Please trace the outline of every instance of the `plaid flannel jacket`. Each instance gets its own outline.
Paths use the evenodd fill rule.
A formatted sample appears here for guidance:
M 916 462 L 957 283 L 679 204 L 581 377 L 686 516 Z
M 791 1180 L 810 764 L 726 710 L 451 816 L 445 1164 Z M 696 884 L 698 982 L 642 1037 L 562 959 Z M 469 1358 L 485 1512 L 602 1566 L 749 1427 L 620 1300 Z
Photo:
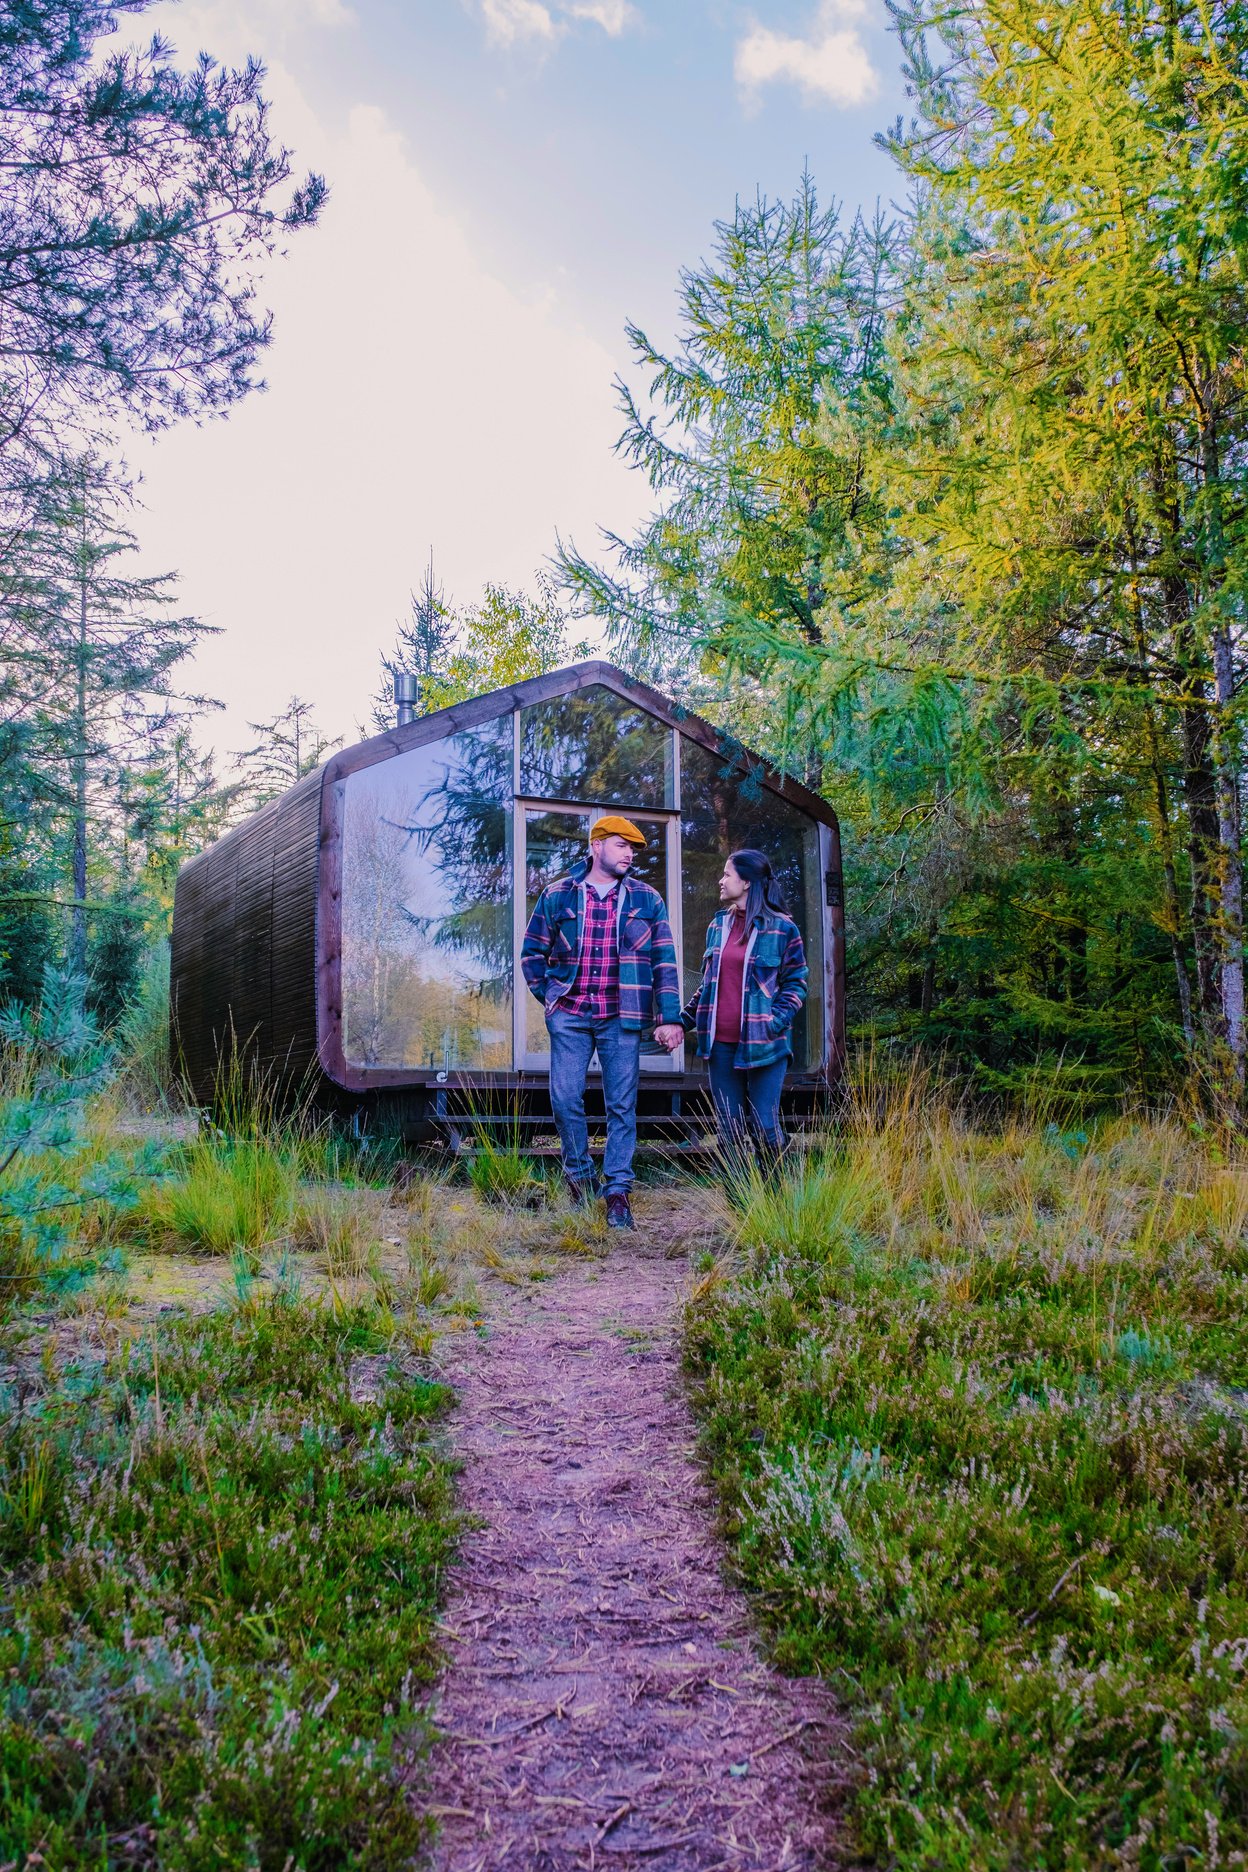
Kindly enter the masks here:
M 619 976 L 616 941 L 619 900 L 619 884 L 603 898 L 586 886 L 582 894 L 583 920 L 577 973 L 563 1000 L 568 1010 L 601 1018 L 617 1018 L 619 1013 Z
M 808 970 L 800 931 L 793 920 L 780 912 L 763 911 L 754 921 L 746 946 L 743 979 L 741 1035 L 733 1062 L 738 1069 L 752 1069 L 792 1055 L 791 1028 L 807 997 Z M 687 1032 L 697 1032 L 697 1055 L 708 1058 L 713 1042 L 721 952 L 731 926 L 732 909 L 720 910 L 709 925 L 701 981 L 679 1017 Z
M 624 1029 L 645 1030 L 658 1023 L 676 1022 L 680 1017 L 679 982 L 673 938 L 662 896 L 641 880 L 625 876 L 618 887 L 617 950 L 619 977 L 619 1019 Z M 582 940 L 583 899 L 580 885 L 589 868 L 587 862 L 551 883 L 541 894 L 528 923 L 521 951 L 521 968 L 530 990 L 548 1011 L 559 1003 L 575 981 Z

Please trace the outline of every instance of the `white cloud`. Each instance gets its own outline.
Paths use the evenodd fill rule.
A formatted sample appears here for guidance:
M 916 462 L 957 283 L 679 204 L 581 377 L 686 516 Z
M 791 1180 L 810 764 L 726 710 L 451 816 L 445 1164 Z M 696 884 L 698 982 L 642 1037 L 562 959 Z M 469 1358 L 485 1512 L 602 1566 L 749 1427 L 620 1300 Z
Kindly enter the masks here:
M 506 47 L 520 40 L 537 40 L 551 43 L 556 36 L 556 26 L 550 11 L 540 0 L 482 0 L 482 11 L 490 43 Z
M 749 106 L 756 106 L 762 86 L 777 83 L 796 84 L 805 100 L 853 106 L 877 96 L 880 81 L 856 27 L 848 23 L 864 14 L 863 0 L 822 0 L 807 38 L 785 35 L 756 24 L 737 44 L 733 72 Z
M 180 606 L 223 629 L 199 651 L 193 681 L 229 703 L 226 718 L 209 718 L 205 731 L 221 749 L 248 745 L 246 722 L 272 715 L 294 690 L 311 701 L 323 726 L 350 739 L 367 712 L 380 661 L 432 545 L 438 574 L 460 603 L 475 598 L 488 578 L 527 586 L 554 544 L 555 533 L 591 541 L 600 521 L 628 533 L 646 508 L 646 489 L 611 453 L 619 427 L 611 380 L 623 361 L 581 327 L 549 285 L 536 293 L 498 276 L 417 167 L 402 137 L 382 109 L 360 103 L 342 119 L 320 121 L 286 69 L 273 59 L 268 84 L 275 129 L 296 153 L 296 167 L 324 170 L 332 188 L 322 225 L 293 239 L 261 291 L 275 313 L 275 340 L 265 362 L 269 392 L 248 398 L 223 422 L 178 428 L 149 447 L 134 441 L 127 452 L 145 476 L 140 532 L 146 569 L 181 572 Z M 236 60 L 246 45 L 221 31 L 231 0 L 195 6 L 193 38 Z
M 610 37 L 618 37 L 629 27 L 639 22 L 640 15 L 629 0 L 571 0 L 563 9 L 571 18 L 596 22 Z
M 596 24 L 611 37 L 618 37 L 629 27 L 639 22 L 640 15 L 630 0 L 554 0 L 554 10 L 540 0 L 480 0 L 480 11 L 486 27 L 487 43 L 506 49 L 522 41 L 551 46 L 568 31 L 574 21 Z M 337 4 L 340 0 L 323 0 L 328 4 Z

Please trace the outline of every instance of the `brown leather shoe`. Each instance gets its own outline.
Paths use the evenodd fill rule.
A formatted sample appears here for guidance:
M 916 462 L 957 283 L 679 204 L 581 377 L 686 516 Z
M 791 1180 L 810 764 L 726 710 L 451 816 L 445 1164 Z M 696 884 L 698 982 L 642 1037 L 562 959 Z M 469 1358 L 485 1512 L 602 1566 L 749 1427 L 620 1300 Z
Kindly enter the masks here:
M 606 1199 L 606 1222 L 608 1229 L 633 1230 L 635 1226 L 628 1195 L 623 1193 L 608 1195 Z

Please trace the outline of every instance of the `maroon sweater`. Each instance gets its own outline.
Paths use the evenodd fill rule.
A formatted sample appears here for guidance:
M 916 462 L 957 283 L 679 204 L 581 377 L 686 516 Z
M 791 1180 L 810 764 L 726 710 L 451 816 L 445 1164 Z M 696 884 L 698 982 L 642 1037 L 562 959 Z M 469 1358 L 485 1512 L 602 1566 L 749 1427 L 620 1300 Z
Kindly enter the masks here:
M 739 911 L 734 914 L 731 930 L 721 952 L 716 1003 L 716 1021 L 713 1041 L 736 1043 L 740 1041 L 743 994 L 743 975 L 747 942 L 746 917 Z

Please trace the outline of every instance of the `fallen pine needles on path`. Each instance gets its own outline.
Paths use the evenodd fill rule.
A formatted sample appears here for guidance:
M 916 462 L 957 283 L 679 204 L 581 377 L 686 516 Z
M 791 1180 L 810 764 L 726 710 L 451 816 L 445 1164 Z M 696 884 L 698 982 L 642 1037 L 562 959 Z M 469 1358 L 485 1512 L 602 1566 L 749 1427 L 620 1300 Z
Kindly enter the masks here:
M 840 1137 L 773 1186 L 753 1180 L 742 1190 L 736 1256 L 706 1273 L 688 1312 L 687 1346 L 706 1442 L 741 1569 L 785 1667 L 826 1675 L 847 1701 L 864 1761 L 856 1808 L 861 1848 L 896 1868 L 1214 1867 L 1248 1863 L 1248 1450 L 1248 1167 L 1171 1124 L 1116 1121 L 1091 1134 L 1018 1126 L 988 1137 L 912 1087 L 882 1109 L 856 1112 Z
M 439 1872 L 588 1872 L 593 1866 L 685 1872 L 813 1872 L 846 1862 L 836 1854 L 846 1763 L 839 1758 L 844 1725 L 827 1684 L 786 1681 L 758 1656 L 744 1596 L 724 1581 L 712 1501 L 695 1462 L 693 1428 L 680 1382 L 679 1303 L 687 1281 L 686 1249 L 721 1221 L 707 1194 L 668 1187 L 636 1190 L 637 1232 L 568 1258 L 559 1277 L 537 1283 L 484 1279 L 481 1331 L 448 1334 L 436 1349 L 457 1396 L 453 1428 L 463 1458 L 462 1501 L 472 1521 L 451 1577 L 446 1613 L 449 1665 L 436 1712 L 442 1735 L 432 1758 L 432 1782 L 443 1827 L 435 1864 Z
M 0 1422 L 0 1864 L 159 1868 L 164 1872 L 241 1867 L 287 1872 L 405 1865 L 429 1836 L 406 1786 L 429 1729 L 416 1711 L 435 1672 L 436 1587 L 455 1535 L 448 1464 L 429 1437 L 449 1398 L 401 1349 L 379 1305 L 308 1304 L 281 1290 L 223 1310 L 171 1321 L 98 1362 L 34 1369 L 3 1395 Z

